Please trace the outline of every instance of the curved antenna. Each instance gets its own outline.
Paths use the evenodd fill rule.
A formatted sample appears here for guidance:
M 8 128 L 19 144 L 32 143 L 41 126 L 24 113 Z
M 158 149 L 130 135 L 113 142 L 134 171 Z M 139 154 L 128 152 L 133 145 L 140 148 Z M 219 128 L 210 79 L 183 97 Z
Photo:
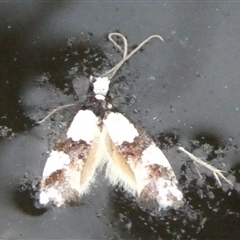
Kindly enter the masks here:
M 137 52 L 147 43 L 152 39 L 155 38 L 157 38 L 164 42 L 164 39 L 159 35 L 152 35 L 150 36 L 142 42 L 133 50 L 128 54 L 128 42 L 126 38 L 120 33 L 119 33 L 113 32 L 115 33 L 110 33 L 108 36 L 109 39 L 114 45 L 116 47 L 123 53 L 122 60 L 116 65 L 111 69 L 101 76 L 102 77 L 108 77 L 110 80 L 127 60 L 128 60 Z M 39 124 L 43 123 L 44 122 L 51 116 L 56 112 L 62 109 L 75 105 L 75 103 L 71 104 L 69 104 L 58 107 L 54 109 L 43 119 L 37 122 Z M 113 36 L 117 36 L 121 38 L 123 42 L 123 50 L 122 48 L 113 38 Z M 90 80 L 91 82 L 91 77 Z
M 108 77 L 110 80 L 127 60 L 128 60 L 137 52 L 147 43 L 152 39 L 155 38 L 157 38 L 164 42 L 164 39 L 159 35 L 152 35 L 150 36 L 142 42 L 133 50 L 128 54 L 128 42 L 127 40 L 122 34 L 118 33 L 110 33 L 108 36 L 109 39 L 114 45 L 116 47 L 121 51 L 123 52 L 123 56 L 121 61 L 118 64 L 101 76 L 102 77 Z M 123 50 L 120 45 L 116 43 L 116 41 L 112 38 L 113 36 L 117 36 L 121 38 L 123 42 Z
M 71 103 L 73 104 L 68 104 L 61 106 L 58 107 L 54 109 L 41 120 L 37 122 L 37 124 L 41 124 L 47 120 L 49 118 L 55 113 L 62 109 L 76 105 L 75 103 Z

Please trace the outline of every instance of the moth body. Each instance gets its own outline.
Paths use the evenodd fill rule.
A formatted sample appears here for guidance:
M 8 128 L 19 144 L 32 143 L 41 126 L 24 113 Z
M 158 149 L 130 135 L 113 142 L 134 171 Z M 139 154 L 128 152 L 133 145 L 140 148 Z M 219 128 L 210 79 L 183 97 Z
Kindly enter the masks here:
M 64 137 L 55 147 L 50 154 L 45 166 L 41 183 L 40 194 L 40 203 L 45 204 L 52 201 L 56 206 L 60 206 L 64 204 L 79 201 L 82 195 L 88 193 L 92 182 L 94 182 L 96 170 L 105 166 L 105 175 L 109 180 L 112 185 L 121 185 L 123 189 L 137 197 L 142 203 L 147 202 L 156 201 L 158 205 L 158 209 L 165 209 L 171 207 L 176 208 L 182 205 L 183 199 L 182 193 L 177 188 L 177 180 L 170 164 L 165 156 L 162 152 L 156 145 L 150 136 L 137 124 L 132 123 L 128 118 L 121 113 L 117 112 L 112 105 L 108 96 L 109 78 L 90 78 L 90 85 L 86 101 L 81 106 L 70 125 Z

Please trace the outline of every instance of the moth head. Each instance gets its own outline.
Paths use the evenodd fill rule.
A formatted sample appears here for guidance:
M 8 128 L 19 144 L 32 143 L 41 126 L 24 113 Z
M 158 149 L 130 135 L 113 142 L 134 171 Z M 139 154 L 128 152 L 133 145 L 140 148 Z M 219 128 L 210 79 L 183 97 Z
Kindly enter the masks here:
M 105 77 L 99 77 L 93 78 L 95 77 L 90 77 L 90 81 L 93 85 L 93 92 L 94 92 L 96 96 L 95 97 L 100 100 L 104 100 L 106 95 L 107 95 L 109 88 L 110 81 L 109 78 Z

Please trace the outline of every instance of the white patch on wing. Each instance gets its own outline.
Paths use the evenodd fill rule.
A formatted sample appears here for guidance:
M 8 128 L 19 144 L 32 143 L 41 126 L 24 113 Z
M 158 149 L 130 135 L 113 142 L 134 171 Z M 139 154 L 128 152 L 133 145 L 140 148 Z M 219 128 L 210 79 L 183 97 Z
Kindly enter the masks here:
M 71 192 L 74 191 L 80 195 L 80 183 L 81 171 L 83 163 L 81 160 L 77 163 L 76 163 L 74 167 L 70 167 L 71 161 L 69 155 L 61 151 L 52 151 L 46 162 L 43 172 L 42 176 L 42 180 L 39 197 L 39 202 L 44 205 L 51 201 L 53 201 L 55 205 L 59 207 L 65 203 L 68 196 L 66 196 L 62 193 L 66 190 Z M 52 183 L 45 185 L 49 181 Z M 64 179 L 65 183 L 61 183 Z
M 59 189 L 56 189 L 52 187 L 45 190 L 41 191 L 39 196 L 39 200 L 40 204 L 45 205 L 49 203 L 50 201 L 54 200 L 54 202 L 58 207 L 64 204 L 65 200 L 58 190 Z
M 95 137 L 95 136 L 97 129 L 98 117 L 90 110 L 80 110 L 76 115 L 73 120 L 67 132 L 67 137 L 72 139 L 73 141 L 77 141 L 82 140 L 89 144 Z
M 108 92 L 109 88 L 110 81 L 109 78 L 105 77 L 97 77 L 96 79 L 95 77 L 95 82 L 93 84 L 93 90 L 96 95 L 99 95 L 106 96 L 107 92 Z
M 82 162 L 79 162 L 78 166 L 72 167 L 69 166 L 64 164 L 62 168 L 58 169 L 57 169 L 48 176 L 43 178 L 40 190 L 39 198 L 39 202 L 44 205 L 52 201 L 58 207 L 62 205 L 66 202 L 66 200 L 70 199 L 73 194 L 79 197 L 80 197 L 82 193 L 81 191 L 80 180 L 81 176 Z M 50 180 L 51 184 L 44 185 L 48 182 L 49 182 Z M 57 170 L 61 171 L 60 172 L 59 174 Z M 52 176 L 55 175 L 54 177 Z
M 50 174 L 51 174 L 57 170 L 59 170 L 65 168 L 70 162 L 70 160 L 69 155 L 68 155 L 62 151 L 52 151 L 49 156 L 45 165 L 42 176 L 44 178 L 50 176 Z
M 168 168 L 171 168 L 171 166 L 165 155 L 163 153 L 155 144 L 151 144 L 150 146 L 143 151 L 142 156 L 142 162 L 144 166 L 153 164 L 157 164 Z
M 103 121 L 112 140 L 116 145 L 120 145 L 125 141 L 129 143 L 131 143 L 135 140 L 133 139 L 139 135 L 139 134 L 137 130 L 131 122 L 124 116 L 120 113 L 115 112 L 111 112 L 107 117 L 104 121 L 103 119 Z
M 136 169 L 138 173 L 136 177 L 141 184 L 138 187 L 138 192 L 144 190 L 145 194 L 147 194 L 147 190 L 143 188 L 149 184 L 152 186 L 156 186 L 156 190 L 159 194 L 156 196 L 156 200 L 159 206 L 159 210 L 161 209 L 165 209 L 169 207 L 179 207 L 182 203 L 183 196 L 182 192 L 178 189 L 176 184 L 177 180 L 174 172 L 169 162 L 166 157 L 160 149 L 153 144 L 143 151 L 142 156 L 142 166 L 137 166 Z M 154 166 L 156 167 L 156 172 L 153 171 L 150 176 L 149 174 L 150 169 Z M 151 188 L 149 188 L 149 195 L 151 195 Z M 145 172 L 144 170 L 145 167 Z
M 156 182 L 156 187 L 159 193 L 156 199 L 159 205 L 159 210 L 161 209 L 165 209 L 170 207 L 174 207 L 174 204 L 177 203 L 176 207 L 180 206 L 182 202 L 183 198 L 183 194 L 182 193 L 172 181 L 163 178 L 159 178 Z

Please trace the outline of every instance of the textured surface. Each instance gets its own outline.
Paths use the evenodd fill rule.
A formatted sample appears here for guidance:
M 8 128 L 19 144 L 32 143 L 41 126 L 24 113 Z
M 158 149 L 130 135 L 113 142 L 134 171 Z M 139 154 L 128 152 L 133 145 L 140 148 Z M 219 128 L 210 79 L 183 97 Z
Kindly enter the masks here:
M 240 166 L 239 156 L 240 134 L 239 126 L 240 110 L 240 70 L 239 66 L 240 52 L 239 37 L 240 3 L 178 1 L 169 3 L 161 2 L 105 1 L 93 2 L 83 1 L 79 2 L 58 2 L 54 3 L 38 2 L 0 3 L 0 85 L 0 132 L 2 137 L 0 143 L 0 207 L 0 238 L 13 239 L 111 239 L 139 239 L 176 238 L 183 239 L 238 239 L 240 234 L 239 225 L 240 200 L 239 196 Z M 125 65 L 113 80 L 110 90 L 116 104 L 135 121 L 139 121 L 162 148 L 173 167 L 183 189 L 187 202 L 185 211 L 166 213 L 160 216 L 152 216 L 137 207 L 135 203 L 119 190 L 108 187 L 100 175 L 88 196 L 80 206 L 52 209 L 44 213 L 31 208 L 30 199 L 24 195 L 25 189 L 16 190 L 20 179 L 26 172 L 35 177 L 40 176 L 46 160 L 46 153 L 52 145 L 66 125 L 66 121 L 75 112 L 70 108 L 58 113 L 47 122 L 40 126 L 35 126 L 34 122 L 47 114 L 48 110 L 74 101 L 76 95 L 82 100 L 86 93 L 86 77 L 108 69 L 120 60 L 121 53 L 116 52 L 110 42 L 106 41 L 106 34 L 113 31 L 119 31 L 127 37 L 131 47 L 152 34 L 160 34 L 165 40 L 165 44 L 155 40 L 151 42 Z M 231 171 L 231 179 L 236 181 L 236 190 L 230 191 L 225 183 L 219 189 L 210 173 L 201 168 L 202 180 L 196 173 L 195 166 L 189 162 L 187 157 L 177 152 L 176 144 L 180 144 L 198 156 L 209 161 L 215 166 Z

